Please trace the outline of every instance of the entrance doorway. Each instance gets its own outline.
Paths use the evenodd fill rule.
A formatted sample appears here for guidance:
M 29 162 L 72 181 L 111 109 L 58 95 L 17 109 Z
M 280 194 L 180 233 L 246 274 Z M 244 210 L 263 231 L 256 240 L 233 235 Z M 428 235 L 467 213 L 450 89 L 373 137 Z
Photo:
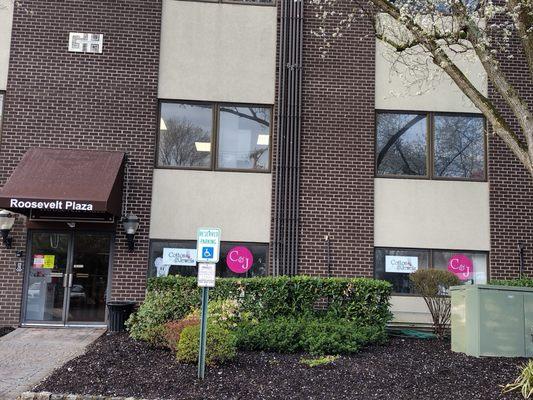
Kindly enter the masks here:
M 29 231 L 28 254 L 26 265 L 23 310 L 23 325 L 93 325 L 104 324 L 106 320 L 106 305 L 111 257 L 112 234 L 108 233 L 38 231 Z

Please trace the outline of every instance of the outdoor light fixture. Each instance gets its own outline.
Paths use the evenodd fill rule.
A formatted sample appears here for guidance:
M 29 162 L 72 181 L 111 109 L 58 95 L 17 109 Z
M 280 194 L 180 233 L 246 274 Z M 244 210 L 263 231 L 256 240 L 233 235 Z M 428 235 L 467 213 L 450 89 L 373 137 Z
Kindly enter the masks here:
M 124 230 L 126 234 L 129 252 L 134 252 L 135 242 L 134 238 L 136 233 L 139 226 L 139 219 L 136 215 L 132 214 L 128 214 L 127 216 L 123 217 L 122 222 Z
M 12 243 L 14 238 L 8 236 L 10 232 L 13 227 L 15 220 L 15 214 L 9 213 L 11 212 L 4 210 L 0 210 L 0 230 L 2 241 L 6 248 L 11 248 Z

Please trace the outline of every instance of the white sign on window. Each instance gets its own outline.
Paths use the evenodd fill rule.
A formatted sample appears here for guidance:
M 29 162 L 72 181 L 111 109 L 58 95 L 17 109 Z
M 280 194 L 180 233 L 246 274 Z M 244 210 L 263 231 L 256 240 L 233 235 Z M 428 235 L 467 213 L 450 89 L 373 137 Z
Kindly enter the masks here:
M 412 273 L 418 271 L 418 257 L 414 256 L 385 256 L 385 272 L 390 273 Z
M 196 261 L 197 249 L 172 248 L 163 248 L 163 264 L 168 265 L 192 266 L 196 266 Z

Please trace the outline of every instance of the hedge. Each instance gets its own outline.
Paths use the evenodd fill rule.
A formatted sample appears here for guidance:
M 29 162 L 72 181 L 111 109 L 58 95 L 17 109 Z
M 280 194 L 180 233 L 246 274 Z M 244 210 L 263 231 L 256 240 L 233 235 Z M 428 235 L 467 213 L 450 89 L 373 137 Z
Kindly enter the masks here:
M 491 279 L 490 284 L 495 285 L 512 286 L 523 287 L 533 287 L 533 278 L 523 278 L 521 279 L 497 280 L 492 280 Z
M 260 321 L 273 319 L 281 316 L 296 317 L 307 315 L 326 314 L 331 317 L 344 319 L 356 322 L 362 325 L 383 326 L 390 320 L 389 301 L 393 286 L 388 282 L 365 278 L 327 278 L 300 276 L 291 277 L 226 278 L 217 279 L 215 288 L 210 290 L 210 300 L 221 300 L 234 299 L 238 301 L 241 311 Z M 151 331 L 166 322 L 183 318 L 193 309 L 200 306 L 200 291 L 195 277 L 170 276 L 149 279 L 145 301 L 127 323 L 130 333 L 134 338 L 146 340 L 151 336 Z

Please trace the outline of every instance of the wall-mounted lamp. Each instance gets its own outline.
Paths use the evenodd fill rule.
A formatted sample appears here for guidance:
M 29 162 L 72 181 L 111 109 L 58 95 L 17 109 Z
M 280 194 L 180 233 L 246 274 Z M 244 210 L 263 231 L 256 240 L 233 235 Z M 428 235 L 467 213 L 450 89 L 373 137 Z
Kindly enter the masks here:
M 0 231 L 2 239 L 2 243 L 4 244 L 6 248 L 11 248 L 13 240 L 13 238 L 9 236 L 10 232 L 12 229 L 16 218 L 15 214 L 9 213 L 11 212 L 4 210 L 0 210 Z
M 135 242 L 134 238 L 136 233 L 139 226 L 139 219 L 136 215 L 132 214 L 128 214 L 127 216 L 123 217 L 122 222 L 124 230 L 126 234 L 127 244 L 128 242 L 128 248 L 130 252 L 133 252 L 135 247 Z

